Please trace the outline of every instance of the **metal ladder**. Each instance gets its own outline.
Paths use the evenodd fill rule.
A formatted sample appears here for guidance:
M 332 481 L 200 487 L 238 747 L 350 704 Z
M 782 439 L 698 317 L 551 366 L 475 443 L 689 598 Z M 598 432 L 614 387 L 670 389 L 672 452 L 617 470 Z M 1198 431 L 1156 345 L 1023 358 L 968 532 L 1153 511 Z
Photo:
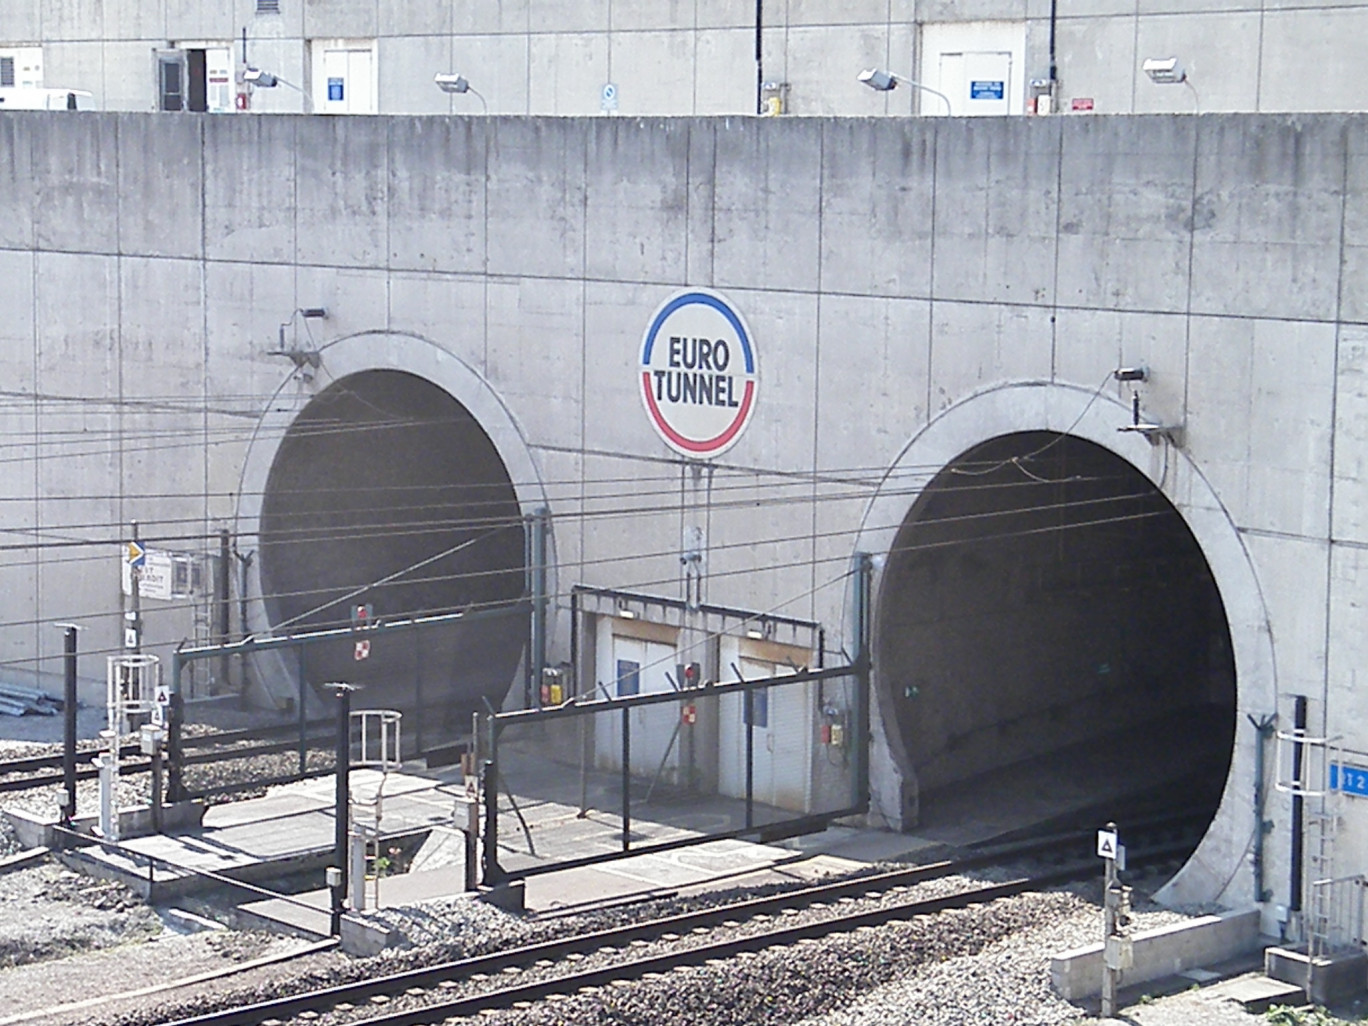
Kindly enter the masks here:
M 1333 777 L 1334 769 L 1340 765 L 1336 738 L 1313 735 L 1302 727 L 1277 732 L 1279 751 L 1279 777 L 1276 789 L 1306 801 L 1303 824 L 1303 849 L 1305 861 L 1302 931 L 1307 951 L 1306 994 L 1312 995 L 1317 962 L 1344 945 L 1343 937 L 1350 932 L 1357 932 L 1357 924 L 1345 922 L 1337 895 L 1341 885 L 1347 882 L 1335 879 L 1335 850 L 1341 816 L 1342 793 Z

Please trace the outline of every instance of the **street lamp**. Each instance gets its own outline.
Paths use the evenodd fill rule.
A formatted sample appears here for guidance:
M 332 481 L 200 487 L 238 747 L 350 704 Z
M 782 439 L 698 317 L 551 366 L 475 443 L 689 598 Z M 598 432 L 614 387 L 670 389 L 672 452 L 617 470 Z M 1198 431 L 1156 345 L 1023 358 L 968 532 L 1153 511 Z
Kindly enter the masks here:
M 243 81 L 259 88 L 274 88 L 281 84 L 299 93 L 304 99 L 306 112 L 313 113 L 312 97 L 302 88 L 277 75 L 258 68 L 250 66 L 243 71 Z
M 487 114 L 488 110 L 486 101 L 482 94 L 470 86 L 469 82 L 464 76 L 457 73 L 437 73 L 434 77 L 434 83 L 446 94 L 457 94 L 472 93 L 479 99 L 482 105 L 483 113 Z
M 882 69 L 867 69 L 857 76 L 860 82 L 877 91 L 888 92 L 892 90 L 900 83 L 919 89 L 937 96 L 945 103 L 947 116 L 953 116 L 951 101 L 948 96 L 940 91 L 915 81 L 908 77 L 899 75 Z

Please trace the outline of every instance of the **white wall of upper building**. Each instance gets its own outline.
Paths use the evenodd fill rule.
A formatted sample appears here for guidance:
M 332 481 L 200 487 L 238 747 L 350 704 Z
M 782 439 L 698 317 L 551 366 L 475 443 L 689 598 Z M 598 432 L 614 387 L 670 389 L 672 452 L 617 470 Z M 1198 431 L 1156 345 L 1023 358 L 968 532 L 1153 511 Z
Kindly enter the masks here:
M 252 112 L 599 114 L 748 114 L 774 97 L 784 113 L 796 115 L 942 114 L 947 101 L 953 115 L 1031 113 L 1050 82 L 1052 36 L 1057 74 L 1050 107 L 1063 113 L 1363 110 L 1353 82 L 1368 33 L 1368 0 L 825 0 L 333 0 L 5 0 L 0 7 L 0 83 L 8 73 L 39 86 L 89 90 L 102 110 L 155 110 L 181 106 L 224 112 L 239 109 L 241 93 Z M 928 86 L 874 94 L 856 81 L 858 71 L 877 65 Z M 1178 57 L 1187 82 L 1158 86 L 1140 68 L 1150 57 Z M 460 72 L 472 86 L 466 94 L 444 94 L 432 81 L 438 72 Z M 269 90 L 242 81 L 249 65 L 274 73 L 281 84 Z M 757 9 L 762 14 L 762 60 L 755 58 Z

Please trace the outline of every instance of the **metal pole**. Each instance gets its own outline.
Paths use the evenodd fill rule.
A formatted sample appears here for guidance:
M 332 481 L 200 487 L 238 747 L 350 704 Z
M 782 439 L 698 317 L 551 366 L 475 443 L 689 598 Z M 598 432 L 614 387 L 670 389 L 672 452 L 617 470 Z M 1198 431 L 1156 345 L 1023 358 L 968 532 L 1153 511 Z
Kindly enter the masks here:
M 533 557 L 532 552 L 533 544 L 534 518 L 526 515 L 523 519 L 524 536 L 525 591 L 531 600 L 532 608 L 529 618 L 527 645 L 524 658 L 524 680 L 522 709 L 533 708 L 533 697 L 534 683 L 532 679 L 533 667 L 533 652 L 535 645 L 536 597 L 532 566 Z
M 218 639 L 220 644 L 226 646 L 230 640 L 231 621 L 230 577 L 231 554 L 230 547 L 230 533 L 227 528 L 222 528 L 219 534 L 218 574 L 215 581 L 218 618 Z M 225 649 L 219 658 L 219 673 L 218 688 L 226 690 L 230 685 L 231 657 Z
M 854 763 L 854 784 L 853 805 L 868 810 L 870 789 L 868 750 L 870 731 L 871 639 L 871 595 L 873 562 L 868 553 L 858 553 L 857 560 L 855 599 L 856 657 L 857 684 L 855 694 L 854 725 L 858 735 L 853 739 L 852 752 Z
M 151 806 L 152 824 L 154 832 L 161 833 L 163 826 L 163 793 L 164 763 L 162 747 L 158 742 L 151 755 L 151 771 L 152 775 L 151 794 Z
M 1304 841 L 1304 799 L 1302 793 L 1305 789 L 1303 778 L 1303 746 L 1298 740 L 1293 747 L 1292 777 L 1295 789 L 1291 799 L 1291 842 L 1288 910 L 1294 914 L 1300 913 L 1302 906 Z M 1307 698 L 1303 694 L 1294 698 L 1294 729 L 1304 734 L 1307 722 Z
M 424 735 L 424 722 L 426 718 L 424 710 L 423 685 L 424 656 L 423 645 L 423 631 L 419 628 L 414 635 L 415 665 L 415 704 L 417 711 L 417 721 L 415 742 L 416 748 L 416 754 L 421 755 L 425 752 Z M 402 753 L 395 753 L 398 757 L 402 758 Z
M 1264 886 L 1264 836 L 1272 828 L 1272 822 L 1265 818 L 1266 795 L 1264 782 L 1265 768 L 1265 746 L 1274 729 L 1275 718 L 1271 715 L 1258 720 L 1249 714 L 1247 718 L 1256 731 L 1256 772 L 1254 792 L 1256 823 L 1252 861 L 1255 901 L 1261 903 L 1272 899 L 1271 891 Z
M 308 742 L 307 735 L 305 656 L 304 646 L 300 644 L 297 648 L 298 686 L 296 704 L 298 737 L 297 738 L 298 773 L 301 778 L 307 773 Z
M 622 710 L 622 769 L 621 773 L 622 801 L 622 849 L 625 853 L 630 849 L 630 758 L 631 754 L 630 739 L 630 708 L 625 706 Z
M 172 671 L 168 706 L 166 711 L 167 783 L 167 801 L 173 804 L 185 800 L 183 735 L 184 707 L 181 689 L 182 656 L 178 650 L 172 657 Z
M 338 682 L 326 685 L 337 693 L 338 703 L 336 762 L 334 865 L 331 869 L 331 912 L 330 931 L 333 936 L 340 936 L 342 919 L 348 887 L 349 845 L 349 780 L 350 758 L 350 710 L 353 685 Z
M 493 757 L 493 751 L 497 746 L 496 742 L 491 745 L 491 757 L 484 762 L 482 797 L 484 802 L 485 824 L 483 843 L 483 879 L 485 886 L 497 886 L 503 882 L 503 872 L 498 860 L 497 847 L 498 823 L 497 759 Z
M 1113 899 L 1114 889 L 1117 885 L 1116 859 L 1108 857 L 1104 861 L 1105 869 L 1103 899 L 1104 929 L 1104 945 L 1111 945 L 1111 940 L 1117 933 L 1117 917 Z M 1101 997 L 1101 1018 L 1114 1018 L 1117 1008 L 1118 971 L 1109 964 L 1104 946 L 1104 970 Z M 1113 834 L 1117 833 L 1115 823 L 1107 823 L 1107 830 Z
M 748 687 L 743 691 L 743 701 L 744 719 L 746 730 L 745 805 L 745 825 L 747 829 L 753 828 L 754 723 L 753 690 Z
M 549 511 L 541 509 L 534 515 L 531 526 L 531 576 L 532 586 L 531 645 L 529 654 L 533 702 L 540 707 L 541 685 L 546 659 L 546 554 L 547 548 L 546 541 Z
M 77 686 L 77 626 L 73 624 L 60 624 L 64 631 L 64 729 L 63 774 L 66 797 L 62 809 L 62 824 L 69 828 L 76 813 Z
M 141 567 L 133 565 L 130 569 L 131 587 L 131 615 L 129 619 L 129 624 L 133 632 L 131 636 L 133 645 L 124 645 L 136 654 L 141 653 L 142 626 L 140 602 L 140 589 Z M 138 522 L 134 520 L 131 525 L 132 531 L 132 539 L 135 545 L 140 545 Z

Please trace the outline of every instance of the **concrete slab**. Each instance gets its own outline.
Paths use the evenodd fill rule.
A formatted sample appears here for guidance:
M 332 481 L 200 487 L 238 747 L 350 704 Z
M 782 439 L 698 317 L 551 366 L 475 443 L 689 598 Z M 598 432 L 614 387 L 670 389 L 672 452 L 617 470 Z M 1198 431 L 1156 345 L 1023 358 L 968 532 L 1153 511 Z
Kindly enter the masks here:
M 1232 1001 L 1251 1013 L 1261 1014 L 1274 1004 L 1297 1005 L 1305 1002 L 1305 994 L 1301 987 L 1273 979 L 1261 973 L 1248 973 L 1233 979 L 1214 984 L 1207 989 L 1212 996 Z
M 1265 973 L 1274 980 L 1298 985 L 1312 1003 L 1325 1006 L 1337 1005 L 1363 995 L 1368 987 L 1368 954 L 1358 949 L 1352 948 L 1317 957 L 1312 962 L 1305 951 L 1273 946 L 1264 951 Z
M 92 846 L 70 853 L 88 872 L 124 881 L 150 901 L 210 885 L 224 876 L 235 880 L 264 879 L 328 864 L 335 843 L 333 780 L 308 781 L 275 789 L 265 797 L 211 808 L 205 812 L 203 823 L 198 829 L 126 839 L 121 844 Z M 360 770 L 353 773 L 352 795 L 370 803 L 379 794 L 379 835 L 382 841 L 411 835 L 451 821 L 456 796 L 463 788 L 440 779 L 393 772 L 383 779 L 373 770 Z M 364 804 L 357 816 L 367 818 Z

